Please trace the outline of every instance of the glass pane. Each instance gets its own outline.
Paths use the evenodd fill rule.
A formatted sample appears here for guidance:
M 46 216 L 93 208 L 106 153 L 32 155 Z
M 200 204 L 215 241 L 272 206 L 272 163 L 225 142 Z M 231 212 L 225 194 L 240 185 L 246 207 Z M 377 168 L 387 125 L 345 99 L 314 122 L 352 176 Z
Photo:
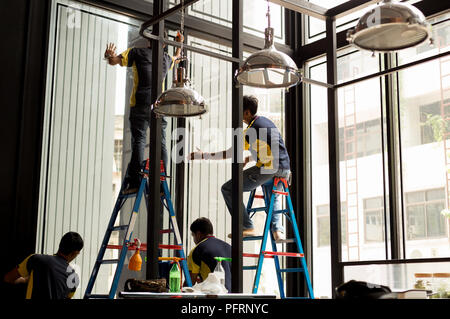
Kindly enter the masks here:
M 384 222 L 382 210 L 384 194 L 381 113 L 381 101 L 379 80 L 375 79 L 344 87 L 338 90 L 340 132 L 339 136 L 341 172 L 341 194 L 347 204 L 347 233 L 342 235 L 348 238 L 347 244 L 343 242 L 343 260 L 365 260 L 385 258 L 384 231 Z M 349 78 L 361 71 L 378 70 L 378 60 L 355 52 L 346 56 L 338 61 L 341 66 L 341 75 L 346 74 Z M 378 213 L 365 211 L 364 204 L 367 210 L 377 208 Z M 344 134 L 349 130 L 353 134 Z M 368 59 L 368 63 L 364 62 Z
M 42 178 L 47 180 L 48 186 L 42 190 L 40 202 L 37 252 L 53 254 L 57 251 L 59 242 L 63 234 L 70 230 L 79 232 L 84 239 L 85 247 L 74 261 L 80 277 L 80 283 L 74 298 L 82 298 L 92 270 L 122 182 L 123 168 L 128 162 L 129 158 L 123 158 L 124 151 L 129 145 L 124 137 L 125 113 L 133 82 L 126 68 L 109 66 L 103 59 L 106 43 L 114 42 L 119 51 L 126 49 L 138 35 L 140 22 L 93 7 L 75 2 L 61 0 L 52 2 L 49 49 L 50 61 L 48 68 L 47 95 L 43 143 Z M 104 265 L 100 270 L 93 293 L 108 293 L 115 267 L 111 265 Z M 118 259 L 118 250 L 108 250 L 105 255 L 105 259 Z M 119 244 L 119 233 L 113 232 L 110 244 Z
M 406 229 L 407 238 L 406 245 L 407 258 L 428 257 L 443 257 L 450 255 L 450 248 L 448 244 L 448 220 L 441 214 L 448 205 L 448 181 L 450 177 L 448 169 L 450 161 L 449 143 L 450 85 L 450 58 L 440 58 L 399 72 L 399 100 L 403 187 L 405 193 L 406 213 L 408 215 Z M 436 44 L 432 47 L 427 44 L 399 52 L 398 57 L 400 65 L 450 50 L 450 21 L 447 20 L 450 16 L 447 14 L 430 20 L 433 24 L 433 36 Z M 407 206 L 412 203 L 422 203 L 420 206 Z

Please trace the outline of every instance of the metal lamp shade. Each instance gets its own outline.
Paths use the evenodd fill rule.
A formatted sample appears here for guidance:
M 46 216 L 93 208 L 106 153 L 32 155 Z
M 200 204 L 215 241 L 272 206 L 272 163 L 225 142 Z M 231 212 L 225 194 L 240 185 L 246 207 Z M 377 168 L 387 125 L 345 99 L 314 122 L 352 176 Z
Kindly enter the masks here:
M 374 51 L 386 52 L 399 50 L 415 46 L 426 40 L 431 35 L 431 28 L 421 11 L 409 4 L 394 2 L 390 0 L 385 0 L 379 5 L 365 13 L 359 20 L 355 28 L 347 33 L 347 40 L 352 44 L 362 49 Z
M 176 117 L 186 117 L 199 116 L 206 113 L 205 103 L 203 97 L 191 88 L 185 85 L 181 86 L 176 86 L 162 93 L 154 105 L 153 111 L 158 115 Z
M 297 84 L 301 79 L 294 61 L 287 55 L 279 51 L 273 46 L 254 53 L 248 57 L 241 68 L 236 72 L 236 78 L 240 84 L 262 88 L 286 88 Z

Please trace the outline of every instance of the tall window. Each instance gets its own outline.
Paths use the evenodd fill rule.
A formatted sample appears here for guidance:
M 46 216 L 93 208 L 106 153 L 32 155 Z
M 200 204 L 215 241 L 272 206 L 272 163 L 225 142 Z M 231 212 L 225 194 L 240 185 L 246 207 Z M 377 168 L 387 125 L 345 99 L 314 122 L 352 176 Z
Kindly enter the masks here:
M 449 220 L 442 214 L 444 209 L 448 208 L 450 153 L 449 119 L 450 109 L 450 60 L 447 56 L 399 72 L 398 80 L 399 88 L 400 140 L 404 215 L 404 230 L 406 242 L 406 258 L 425 257 L 443 257 L 450 255 L 450 248 L 448 244 L 448 236 Z M 434 55 L 450 50 L 450 13 L 433 19 L 433 37 L 435 41 L 435 46 L 424 44 L 417 47 L 402 51 L 398 55 L 398 63 L 402 64 Z

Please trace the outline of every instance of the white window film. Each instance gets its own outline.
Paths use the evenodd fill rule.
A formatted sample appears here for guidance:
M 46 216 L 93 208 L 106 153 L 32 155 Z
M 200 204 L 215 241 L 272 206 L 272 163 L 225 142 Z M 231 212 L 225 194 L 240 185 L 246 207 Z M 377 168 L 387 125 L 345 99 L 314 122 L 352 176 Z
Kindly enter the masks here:
M 403 211 L 406 258 L 421 258 L 444 257 L 450 255 L 449 240 L 449 219 L 448 215 L 449 174 L 448 170 L 450 161 L 449 144 L 450 84 L 450 60 L 447 56 L 398 72 L 399 90 L 400 133 L 403 192 Z M 425 43 L 417 47 L 398 52 L 398 64 L 403 64 L 449 51 L 450 47 L 450 14 L 445 14 L 431 20 L 434 40 L 434 46 Z
M 83 237 L 85 245 L 81 253 L 73 262 L 80 276 L 80 283 L 74 298 L 82 298 L 110 217 L 114 203 L 121 186 L 123 141 L 124 109 L 132 83 L 128 77 L 126 69 L 108 66 L 103 57 L 107 42 L 114 42 L 119 50 L 128 46 L 130 40 L 138 35 L 138 24 L 124 17 L 75 2 L 61 0 L 52 2 L 50 52 L 48 70 L 46 110 L 44 122 L 44 137 L 37 242 L 36 252 L 50 254 L 56 253 L 62 235 L 69 231 L 76 231 Z M 111 283 L 114 267 L 109 265 L 101 268 L 94 293 L 104 292 Z M 105 257 L 112 259 L 117 256 L 118 251 L 110 250 Z M 118 243 L 117 233 L 110 243 Z
M 351 261 L 385 259 L 385 240 L 374 243 L 365 241 L 365 230 L 364 199 L 374 197 L 384 197 L 383 163 L 381 117 L 381 96 L 379 78 L 343 87 L 338 90 L 340 170 L 342 261 Z M 325 88 L 312 85 L 308 89 L 311 111 L 311 147 L 312 201 L 313 279 L 316 296 L 331 296 L 331 267 L 329 236 L 330 232 L 329 215 L 328 119 L 327 114 L 327 93 Z M 338 51 L 337 76 L 340 83 L 379 71 L 379 58 L 371 58 L 371 53 L 348 50 Z M 324 57 L 310 62 L 306 66 L 309 77 L 326 83 L 326 66 Z M 378 236 L 383 236 L 384 224 L 383 218 L 383 227 L 376 229 Z

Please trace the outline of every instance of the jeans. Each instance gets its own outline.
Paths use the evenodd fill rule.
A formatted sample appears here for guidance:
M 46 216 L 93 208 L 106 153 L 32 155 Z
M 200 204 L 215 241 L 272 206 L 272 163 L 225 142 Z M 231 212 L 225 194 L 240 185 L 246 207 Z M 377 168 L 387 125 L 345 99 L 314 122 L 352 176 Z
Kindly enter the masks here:
M 280 169 L 276 172 L 271 174 L 265 174 L 261 173 L 261 168 L 254 166 L 243 171 L 243 192 L 249 192 L 264 184 L 268 183 L 275 177 L 279 177 L 288 178 L 290 174 L 290 169 Z M 225 202 L 230 213 L 232 212 L 232 180 L 230 180 L 223 184 L 221 189 Z M 271 225 L 271 231 L 277 231 L 284 232 L 284 229 L 282 225 L 282 214 L 273 214 Z M 243 229 L 253 229 L 254 227 L 253 223 L 243 203 Z M 274 210 L 282 210 L 281 194 L 275 194 L 274 199 Z M 269 194 L 272 194 L 272 184 L 263 186 Z M 277 189 L 282 191 L 282 186 L 280 183 Z
M 139 171 L 141 171 L 142 163 L 148 158 L 148 154 L 145 153 L 145 149 L 147 137 L 147 130 L 150 125 L 150 106 L 145 107 L 136 105 L 136 106 L 130 108 L 130 116 L 129 116 L 131 135 L 132 135 L 131 142 L 132 153 L 130 161 L 128 165 L 128 178 L 129 184 L 135 186 L 139 183 L 140 177 Z M 167 121 L 163 116 L 161 123 L 161 157 L 162 158 L 165 168 L 168 162 L 168 155 L 166 145 L 166 141 L 165 130 L 167 126 Z

